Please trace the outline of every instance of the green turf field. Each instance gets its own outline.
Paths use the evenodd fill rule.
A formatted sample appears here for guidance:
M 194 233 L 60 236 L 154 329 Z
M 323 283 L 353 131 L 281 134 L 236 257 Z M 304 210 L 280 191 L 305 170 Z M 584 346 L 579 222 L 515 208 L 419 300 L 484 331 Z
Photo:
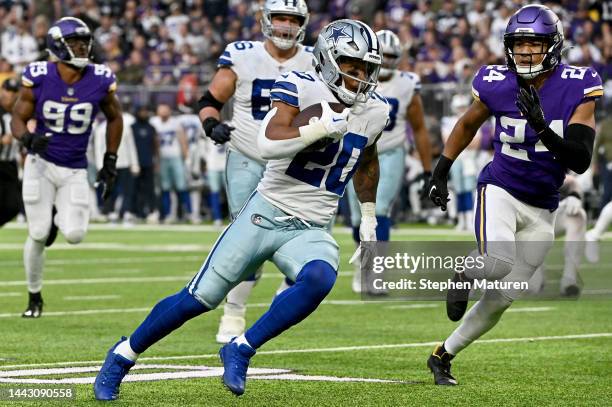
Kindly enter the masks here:
M 362 302 L 351 290 L 352 267 L 347 263 L 354 249 L 349 233 L 340 231 L 335 235 L 341 247 L 340 275 L 328 300 L 307 320 L 262 347 L 250 367 L 272 369 L 255 372 L 267 378 L 249 379 L 246 394 L 238 399 L 223 388 L 219 376 L 218 345 L 213 341 L 220 315 L 218 310 L 193 320 L 143 354 L 130 376 L 163 380 L 127 382 L 123 384 L 120 405 L 216 406 L 221 405 L 273 406 L 434 405 L 611 405 L 612 380 L 612 304 L 611 300 L 554 301 L 518 301 L 502 319 L 501 324 L 454 359 L 453 372 L 461 384 L 454 388 L 436 388 L 425 363 L 434 343 L 443 340 L 457 325 L 447 320 L 443 302 Z M 122 335 L 128 335 L 158 300 L 179 290 L 197 270 L 219 233 L 191 228 L 116 229 L 91 230 L 82 246 L 68 247 L 61 238 L 48 253 L 44 289 L 45 310 L 41 320 L 25 320 L 19 317 L 27 302 L 21 250 L 27 231 L 13 228 L 0 230 L 0 389 L 22 388 L 41 384 L 6 384 L 19 379 L 92 381 L 107 349 Z M 281 280 L 281 274 L 270 264 L 253 293 L 247 321 L 252 322 L 265 310 Z M 437 229 L 433 232 L 402 229 L 400 239 L 470 239 Z M 76 398 L 70 404 L 95 405 L 91 384 L 75 384 Z M 182 374 L 191 378 L 169 380 L 166 375 Z M 604 253 L 603 263 L 612 264 L 612 254 Z M 23 405 L 50 404 L 41 400 Z M 367 381 L 341 381 L 347 378 L 371 380 Z M 588 280 L 588 266 L 582 276 Z M 11 405 L 5 398 L 0 405 Z

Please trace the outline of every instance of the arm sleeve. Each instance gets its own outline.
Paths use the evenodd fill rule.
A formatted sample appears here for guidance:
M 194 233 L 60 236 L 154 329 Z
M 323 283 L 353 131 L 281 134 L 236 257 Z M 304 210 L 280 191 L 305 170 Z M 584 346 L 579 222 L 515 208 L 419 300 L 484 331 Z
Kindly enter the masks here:
M 559 137 L 550 127 L 546 128 L 539 136 L 542 142 L 553 155 L 567 168 L 579 174 L 584 173 L 590 166 L 593 151 L 593 147 L 595 135 L 595 130 L 588 126 L 577 123 L 573 123 L 568 126 L 566 130 L 567 137 L 563 138 Z

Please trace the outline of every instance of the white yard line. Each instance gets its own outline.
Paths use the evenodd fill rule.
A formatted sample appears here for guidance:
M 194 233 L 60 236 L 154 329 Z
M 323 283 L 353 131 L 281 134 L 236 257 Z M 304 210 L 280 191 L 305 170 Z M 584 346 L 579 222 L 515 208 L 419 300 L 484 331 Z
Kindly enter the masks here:
M 25 293 L 19 292 L 0 292 L 0 298 L 3 297 L 16 297 L 21 296 Z
M 408 348 L 429 347 L 437 345 L 441 342 L 437 340 L 436 341 L 394 344 L 365 345 L 323 348 L 293 349 L 262 351 L 258 351 L 258 355 L 294 354 L 305 353 L 338 352 L 347 352 L 386 349 Z M 588 333 L 586 334 L 575 334 L 552 336 L 522 337 L 510 338 L 501 338 L 478 340 L 473 343 L 477 344 L 516 343 L 563 340 L 571 340 L 601 338 L 612 338 L 612 333 Z M 8 365 L 0 365 L 0 369 L 32 368 L 39 367 L 64 366 L 88 364 L 102 364 L 101 360 L 91 360 L 87 361 L 72 361 L 43 363 Z M 205 359 L 218 358 L 218 353 L 211 354 L 187 355 L 175 356 L 141 357 L 137 360 L 142 361 L 181 360 L 198 359 Z
M 48 250 L 53 251 L 71 251 L 78 250 L 82 251 L 89 250 L 113 251 L 134 252 L 170 252 L 174 253 L 179 252 L 207 252 L 211 250 L 212 245 L 184 244 L 172 244 L 168 245 L 152 244 L 107 243 L 81 243 L 77 245 L 64 243 L 56 243 Z M 0 250 L 22 250 L 24 245 L 20 243 L 0 243 Z
M 122 297 L 119 295 L 99 295 L 97 296 L 93 295 L 91 296 L 67 296 L 63 297 L 64 300 L 69 301 L 80 301 L 84 300 L 85 301 L 106 300 L 113 299 L 118 299 Z
M 517 313 L 524 312 L 544 312 L 551 311 L 555 310 L 555 307 L 519 307 L 515 308 L 511 308 L 504 312 L 513 312 Z
M 149 263 L 180 263 L 188 261 L 204 261 L 203 256 L 197 255 L 199 256 L 165 256 L 143 257 L 115 258 L 111 258 L 107 257 L 101 258 L 71 259 L 59 260 L 61 259 L 48 259 L 45 261 L 45 265 L 53 265 L 57 266 L 64 265 L 79 265 L 102 264 L 126 264 Z M 6 260 L 4 261 L 0 261 L 0 266 L 23 266 L 23 260 Z

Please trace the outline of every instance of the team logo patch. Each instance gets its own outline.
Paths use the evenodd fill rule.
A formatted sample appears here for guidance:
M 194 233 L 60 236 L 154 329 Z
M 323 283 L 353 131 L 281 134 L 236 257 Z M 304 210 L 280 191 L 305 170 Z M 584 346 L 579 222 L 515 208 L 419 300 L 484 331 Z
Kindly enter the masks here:
M 337 44 L 339 39 L 342 38 L 352 38 L 352 36 L 344 31 L 344 27 L 340 27 L 332 26 L 331 29 L 331 33 L 327 38 L 327 40 L 332 40 L 335 47 Z

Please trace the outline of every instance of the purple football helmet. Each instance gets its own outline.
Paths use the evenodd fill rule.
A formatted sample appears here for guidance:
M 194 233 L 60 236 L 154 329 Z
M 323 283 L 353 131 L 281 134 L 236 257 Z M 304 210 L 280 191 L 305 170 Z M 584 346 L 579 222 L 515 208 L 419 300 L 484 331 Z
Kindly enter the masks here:
M 92 47 L 93 42 L 90 30 L 86 24 L 80 19 L 73 17 L 64 17 L 54 23 L 50 28 L 46 37 L 46 44 L 49 52 L 59 60 L 70 65 L 80 68 L 87 66 L 90 62 L 89 57 Z M 85 57 L 81 56 L 78 58 L 74 51 L 68 43 L 68 40 L 75 38 L 81 39 L 86 42 L 87 49 L 87 53 Z
M 508 67 L 524 79 L 531 79 L 542 73 L 550 70 L 560 64 L 564 38 L 562 25 L 560 20 L 554 12 L 547 7 L 540 5 L 529 5 L 522 8 L 511 17 L 507 26 L 504 36 L 504 45 L 506 58 Z M 543 41 L 547 49 L 541 50 L 544 57 L 540 63 L 535 65 L 531 63 L 527 66 L 518 66 L 515 57 L 513 50 L 515 41 L 519 39 L 528 39 Z M 538 54 L 531 54 L 532 58 Z

